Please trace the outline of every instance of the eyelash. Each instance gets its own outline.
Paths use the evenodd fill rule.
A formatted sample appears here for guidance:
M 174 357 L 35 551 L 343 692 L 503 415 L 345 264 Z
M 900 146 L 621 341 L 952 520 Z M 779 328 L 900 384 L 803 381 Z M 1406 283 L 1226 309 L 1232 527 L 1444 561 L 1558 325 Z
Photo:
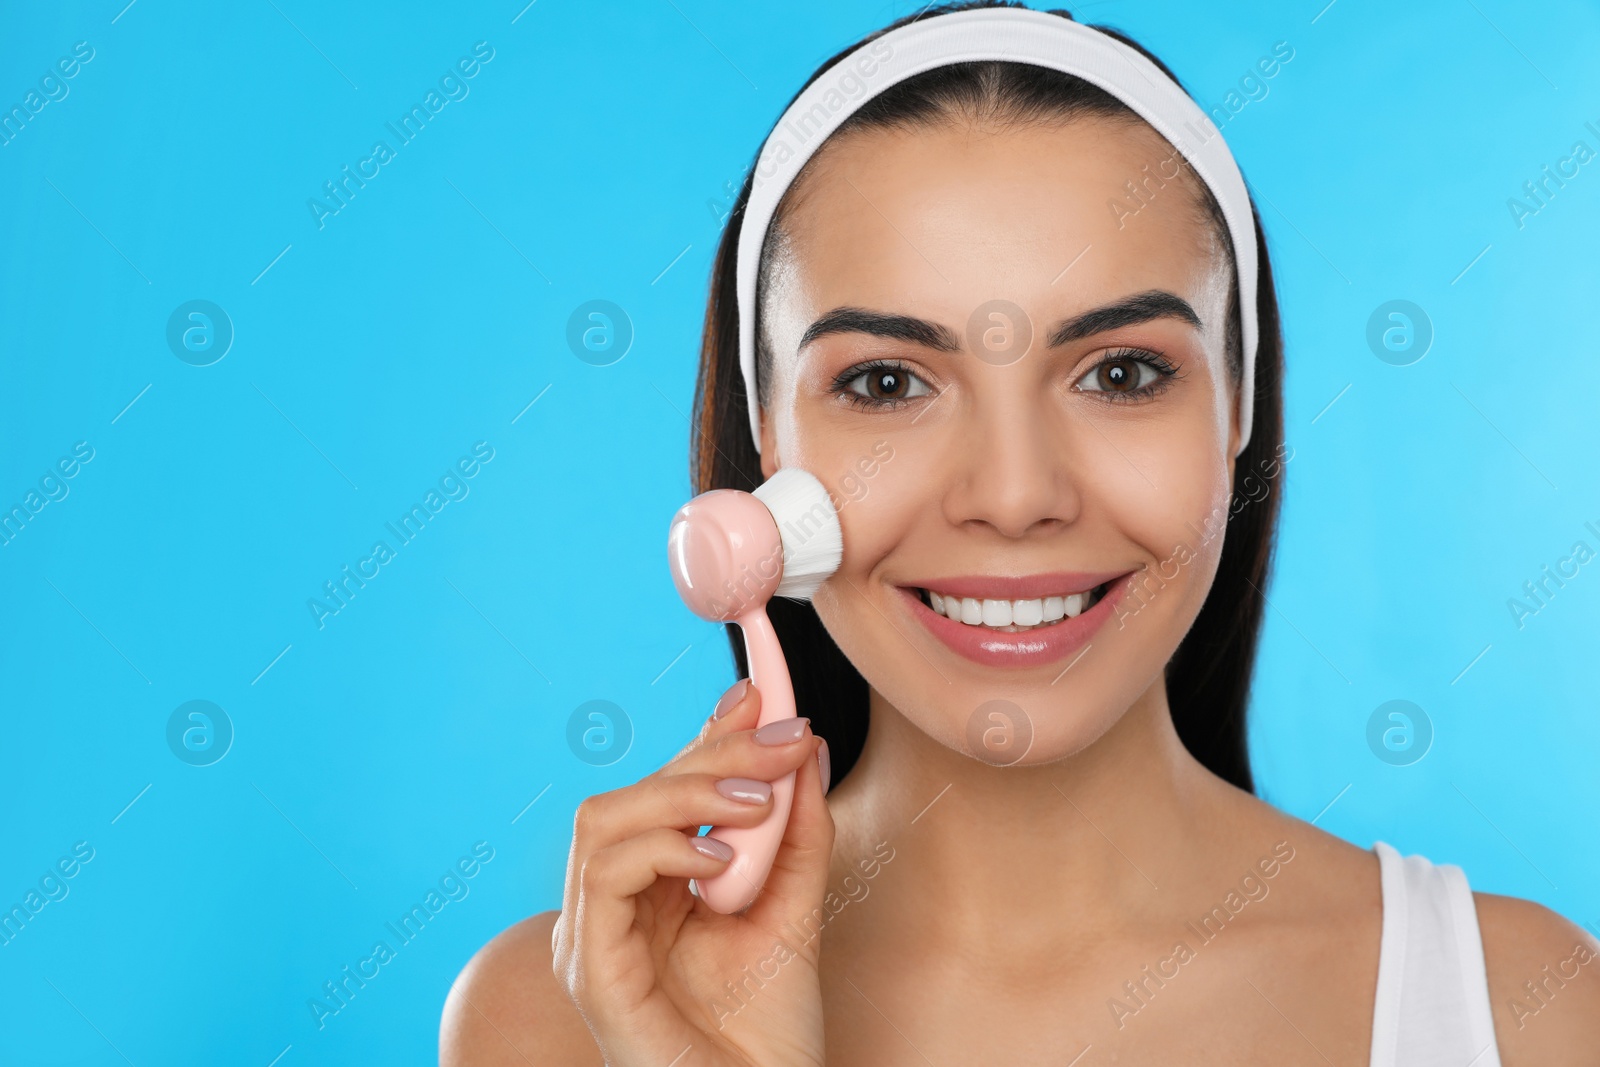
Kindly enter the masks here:
M 899 407 L 917 398 L 899 398 L 881 399 L 863 395 L 850 388 L 851 384 L 867 375 L 885 372 L 892 372 L 906 375 L 926 383 L 924 379 L 909 368 L 905 363 L 891 359 L 875 359 L 851 367 L 837 375 L 832 382 L 831 391 L 853 406 L 873 410 L 880 410 Z
M 1108 363 L 1124 361 L 1138 362 L 1150 367 L 1159 375 L 1155 380 L 1132 391 L 1122 392 L 1107 390 L 1081 390 L 1090 395 L 1101 398 L 1110 403 L 1135 403 L 1145 401 L 1163 392 L 1183 376 L 1176 366 L 1158 354 L 1142 349 L 1123 348 L 1110 351 L 1079 377 L 1078 382 L 1086 379 Z
M 1089 390 L 1082 391 L 1111 403 L 1135 403 L 1145 401 L 1163 392 L 1183 376 L 1176 366 L 1156 353 L 1140 349 L 1123 348 L 1110 351 L 1077 379 L 1081 381 L 1107 363 L 1132 360 L 1150 367 L 1159 374 L 1155 380 L 1133 391 Z M 855 407 L 876 410 L 899 407 L 914 398 L 875 399 L 856 392 L 849 386 L 865 375 L 884 372 L 894 372 L 923 380 L 904 363 L 894 359 L 876 359 L 847 368 L 833 379 L 831 391 Z

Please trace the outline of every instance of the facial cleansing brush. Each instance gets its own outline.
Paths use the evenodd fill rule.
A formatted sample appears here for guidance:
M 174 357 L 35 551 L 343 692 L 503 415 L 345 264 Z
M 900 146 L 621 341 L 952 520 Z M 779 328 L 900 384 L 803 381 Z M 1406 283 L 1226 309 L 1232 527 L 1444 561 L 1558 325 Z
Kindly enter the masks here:
M 804 470 L 784 467 L 751 493 L 718 489 L 700 495 L 681 508 L 673 518 L 668 537 L 669 564 L 680 595 L 692 612 L 710 621 L 737 623 L 743 631 L 751 680 L 761 695 L 759 726 L 797 714 L 792 684 L 778 639 L 765 610 L 773 595 L 807 600 L 838 567 L 842 556 L 842 535 L 837 513 L 822 482 Z M 772 807 L 765 821 L 754 827 L 714 827 L 708 834 L 732 847 L 735 854 L 722 874 L 694 882 L 697 893 L 714 911 L 730 915 L 750 905 L 765 883 L 785 829 L 792 802 L 795 773 L 773 783 Z

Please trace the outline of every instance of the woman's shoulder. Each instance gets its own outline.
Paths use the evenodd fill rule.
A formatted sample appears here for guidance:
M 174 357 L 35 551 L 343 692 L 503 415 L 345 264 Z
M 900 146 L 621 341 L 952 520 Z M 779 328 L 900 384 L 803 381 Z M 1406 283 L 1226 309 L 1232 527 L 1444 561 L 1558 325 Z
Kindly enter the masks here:
M 1600 1042 L 1600 941 L 1565 917 L 1536 902 L 1520 898 L 1474 891 L 1471 895 L 1475 906 L 1495 1035 L 1502 1067 L 1593 1067 Z M 1363 849 L 1252 797 L 1246 807 L 1259 826 L 1272 826 L 1315 861 L 1306 869 L 1316 871 L 1302 910 L 1311 914 L 1324 908 L 1347 923 L 1364 916 L 1368 927 L 1381 925 L 1381 893 L 1375 893 L 1381 864 L 1375 849 Z
M 1226 839 L 1239 842 L 1241 849 L 1247 841 L 1258 852 L 1271 843 L 1295 887 L 1294 900 L 1282 916 L 1286 921 L 1325 927 L 1331 915 L 1343 922 L 1360 921 L 1369 926 L 1375 940 L 1381 915 L 1381 862 L 1374 849 L 1366 849 L 1287 812 L 1263 798 L 1229 786 L 1221 812 L 1227 831 Z
M 1503 1067 L 1592 1064 L 1600 1043 L 1600 942 L 1565 917 L 1535 902 L 1516 897 L 1474 892 L 1497 1043 Z
M 441 1067 L 523 1067 L 530 1063 L 602 1066 L 604 1061 L 580 1013 L 560 985 L 553 971 L 552 933 L 560 911 L 546 911 L 520 921 L 500 933 L 476 953 L 460 973 L 447 996 L 441 1021 L 439 1058 Z

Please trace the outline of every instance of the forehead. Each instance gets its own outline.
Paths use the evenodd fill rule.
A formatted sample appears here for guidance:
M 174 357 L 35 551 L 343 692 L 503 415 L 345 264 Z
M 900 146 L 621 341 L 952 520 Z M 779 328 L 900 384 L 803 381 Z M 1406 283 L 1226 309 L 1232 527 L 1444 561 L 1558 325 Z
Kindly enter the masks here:
M 1067 122 L 997 125 L 961 121 L 909 129 L 855 130 L 826 144 L 792 188 L 783 207 L 782 226 L 788 237 L 784 290 L 815 307 L 843 304 L 890 304 L 958 320 L 975 303 L 1001 296 L 1024 304 L 1045 299 L 1056 307 L 1089 306 L 1133 292 L 1162 288 L 1192 296 L 1197 308 L 1230 265 L 1199 200 L 1199 183 L 1170 144 L 1141 122 L 1091 117 Z

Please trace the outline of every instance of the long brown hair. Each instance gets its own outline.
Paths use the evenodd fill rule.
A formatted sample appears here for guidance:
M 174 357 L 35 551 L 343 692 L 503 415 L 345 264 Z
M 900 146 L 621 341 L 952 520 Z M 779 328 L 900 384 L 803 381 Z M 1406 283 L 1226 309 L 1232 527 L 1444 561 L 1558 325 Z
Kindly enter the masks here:
M 1176 733 L 1196 759 L 1224 780 L 1253 793 L 1246 729 L 1246 710 L 1275 539 L 1282 472 L 1282 342 L 1274 283 L 1258 213 L 1253 204 L 1259 268 L 1256 308 L 1260 334 L 1255 359 L 1252 435 L 1235 466 L 1235 492 L 1218 571 L 1197 619 L 1169 661 L 1165 675 Z M 754 174 L 752 166 L 731 211 L 713 264 L 691 434 L 691 478 L 697 493 L 717 488 L 753 489 L 761 480 L 759 455 L 749 430 L 745 387 L 739 365 L 739 325 L 736 292 L 736 252 Z M 901 81 L 853 113 L 837 131 L 930 123 L 958 106 L 981 104 L 1000 111 L 1030 116 L 1137 118 L 1127 106 L 1094 85 L 1061 72 L 1013 62 L 989 61 L 945 65 Z M 867 683 L 834 642 L 810 604 L 775 598 L 768 607 L 791 669 L 798 706 L 828 743 L 834 781 L 841 780 L 858 759 L 866 737 L 869 714 Z M 939 5 L 891 24 L 828 59 L 805 83 L 810 84 L 858 47 L 904 24 L 962 9 L 1024 6 L 999 0 Z M 1237 382 L 1239 295 L 1235 291 L 1230 309 L 1229 358 Z M 728 633 L 739 677 L 749 671 L 740 630 L 730 623 Z M 1205 210 L 1231 250 L 1217 202 L 1201 184 Z M 1141 46 L 1113 29 L 1091 26 L 1139 50 L 1181 86 L 1173 72 Z M 1240 489 L 1251 475 L 1249 499 Z M 1070 19 L 1066 10 L 1049 12 Z

